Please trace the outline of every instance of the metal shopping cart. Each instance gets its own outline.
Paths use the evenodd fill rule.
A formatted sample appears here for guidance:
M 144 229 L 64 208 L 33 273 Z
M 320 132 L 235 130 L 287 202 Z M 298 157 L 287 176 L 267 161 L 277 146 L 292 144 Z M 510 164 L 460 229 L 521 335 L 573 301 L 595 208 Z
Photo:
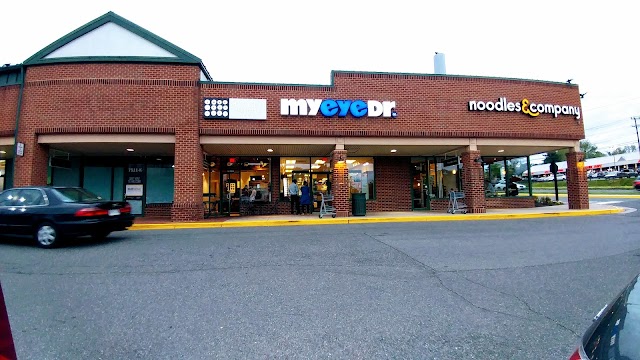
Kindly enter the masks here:
M 467 213 L 467 205 L 461 200 L 465 198 L 464 192 L 450 191 L 449 196 L 449 205 L 447 211 L 449 213 L 454 214 L 458 212 L 465 214 Z
M 319 214 L 319 218 L 322 218 L 324 214 L 325 215 L 331 215 L 334 219 L 336 216 L 336 210 L 334 206 L 333 207 L 333 202 L 334 198 L 333 195 L 326 195 L 322 193 L 321 194 L 321 202 Z

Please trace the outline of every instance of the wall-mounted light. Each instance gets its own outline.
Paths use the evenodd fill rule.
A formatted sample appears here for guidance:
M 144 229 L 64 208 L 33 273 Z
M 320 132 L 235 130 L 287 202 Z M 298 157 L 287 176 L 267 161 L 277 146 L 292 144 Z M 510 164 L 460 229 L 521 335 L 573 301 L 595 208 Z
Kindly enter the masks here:
M 397 151 L 396 149 L 393 149 L 389 152 L 394 153 L 398 152 Z
M 499 148 L 498 153 L 501 153 L 505 151 L 504 149 L 500 149 Z
M 266 152 L 273 152 L 274 150 L 270 148 L 266 150 L 268 151 Z
M 127 148 L 126 151 L 130 152 L 134 152 L 134 149 L 132 148 Z

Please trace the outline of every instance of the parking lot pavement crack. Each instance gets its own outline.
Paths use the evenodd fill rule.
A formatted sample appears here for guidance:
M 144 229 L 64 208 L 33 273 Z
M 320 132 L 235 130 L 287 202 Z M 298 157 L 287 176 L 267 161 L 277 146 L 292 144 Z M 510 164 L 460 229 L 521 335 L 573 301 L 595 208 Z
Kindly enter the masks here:
M 476 304 L 462 294 L 458 292 L 451 287 L 446 285 L 439 273 L 446 273 L 440 271 L 415 258 L 403 251 L 387 243 L 376 238 L 375 236 L 365 233 L 369 237 L 375 241 L 389 248 L 390 248 L 408 258 L 413 262 L 417 263 L 421 267 L 426 270 L 437 279 L 440 286 L 449 292 L 474 308 L 488 312 L 526 320 L 532 320 L 529 318 L 510 313 L 484 307 Z M 453 274 L 457 276 L 459 274 Z
M 581 336 L 573 330 L 565 326 L 556 320 L 540 312 L 533 309 L 530 304 L 521 298 L 514 294 L 509 293 L 493 288 L 481 283 L 472 280 L 460 274 L 456 274 L 464 279 L 464 280 L 479 286 L 486 289 L 515 299 L 521 303 L 526 307 L 528 311 L 553 323 L 557 326 L 569 332 L 577 337 Z

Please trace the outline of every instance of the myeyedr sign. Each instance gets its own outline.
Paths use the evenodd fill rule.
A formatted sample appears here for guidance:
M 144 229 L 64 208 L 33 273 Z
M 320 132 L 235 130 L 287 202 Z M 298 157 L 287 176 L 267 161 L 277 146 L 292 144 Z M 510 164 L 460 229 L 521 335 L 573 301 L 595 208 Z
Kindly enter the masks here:
M 567 105 L 547 104 L 540 104 L 531 102 L 525 98 L 518 102 L 508 102 L 506 98 L 502 97 L 495 102 L 487 101 L 479 101 L 475 100 L 469 101 L 469 111 L 484 111 L 515 112 L 521 112 L 530 116 L 535 117 L 545 113 L 551 114 L 556 118 L 560 115 L 573 115 L 578 120 L 580 119 L 581 115 L 580 107 Z
M 396 105 L 395 101 L 381 101 L 370 100 L 366 102 L 362 100 L 304 99 L 281 99 L 281 115 L 302 116 L 316 116 L 319 112 L 326 117 L 332 117 L 336 115 L 339 117 L 345 117 L 349 114 L 356 118 L 364 117 L 365 115 L 369 117 L 375 117 L 394 118 L 398 116 L 395 110 Z

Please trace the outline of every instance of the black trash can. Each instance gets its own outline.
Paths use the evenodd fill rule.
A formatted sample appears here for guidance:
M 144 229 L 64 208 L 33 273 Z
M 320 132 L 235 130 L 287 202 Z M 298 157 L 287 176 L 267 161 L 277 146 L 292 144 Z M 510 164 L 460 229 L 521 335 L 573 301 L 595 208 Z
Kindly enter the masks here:
M 356 193 L 352 194 L 352 215 L 355 216 L 365 216 L 366 214 L 366 194 L 362 193 Z

